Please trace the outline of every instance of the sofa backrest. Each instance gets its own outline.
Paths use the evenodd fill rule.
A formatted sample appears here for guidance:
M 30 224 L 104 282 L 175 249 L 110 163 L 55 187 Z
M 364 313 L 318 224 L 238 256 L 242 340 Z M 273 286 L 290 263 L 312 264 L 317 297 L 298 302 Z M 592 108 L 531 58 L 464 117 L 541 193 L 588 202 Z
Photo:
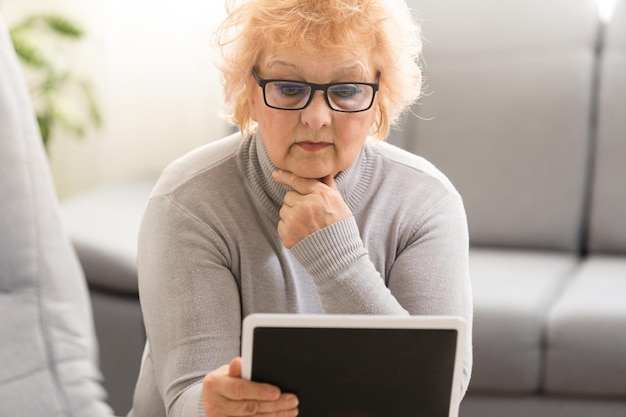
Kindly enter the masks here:
M 451 179 L 463 197 L 467 209 L 471 245 L 521 247 L 570 251 L 578 250 L 583 221 L 590 139 L 595 53 L 599 25 L 594 0 L 487 0 L 476 2 L 461 0 L 408 0 L 421 18 L 424 38 L 424 95 L 403 127 L 403 136 L 394 141 L 433 162 Z
M 54 417 L 58 416 L 95 417 L 111 415 L 110 409 L 103 402 L 104 393 L 98 382 L 95 342 L 90 305 L 84 278 L 70 243 L 61 226 L 58 205 L 31 104 L 6 27 L 0 18 L 0 380 L 0 416 Z
M 614 15 L 607 28 L 601 60 L 598 105 L 598 127 L 596 141 L 593 183 L 592 184 L 591 217 L 589 235 L 589 250 L 593 253 L 626 253 L 626 48 L 626 0 L 621 0 L 617 5 Z

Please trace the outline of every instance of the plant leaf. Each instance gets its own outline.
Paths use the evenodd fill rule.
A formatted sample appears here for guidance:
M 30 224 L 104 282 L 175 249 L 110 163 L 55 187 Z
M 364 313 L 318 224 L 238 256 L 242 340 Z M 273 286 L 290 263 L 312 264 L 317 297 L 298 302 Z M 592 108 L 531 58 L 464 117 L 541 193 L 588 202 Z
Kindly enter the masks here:
M 34 43 L 30 42 L 26 37 L 11 33 L 11 39 L 15 50 L 18 56 L 25 64 L 38 69 L 51 69 L 51 63 L 46 58 L 40 49 L 36 47 Z
M 88 85 L 66 69 L 61 59 L 57 60 L 54 54 L 63 39 L 72 40 L 78 40 L 84 36 L 85 32 L 80 25 L 68 18 L 54 14 L 35 14 L 25 18 L 18 24 L 11 27 L 9 31 L 14 48 L 22 63 L 34 70 L 33 75 L 36 82 L 29 88 L 35 104 L 37 120 L 43 143 L 47 151 L 54 132 L 60 127 L 76 137 L 84 137 L 88 123 L 99 127 L 102 121 L 100 113 Z M 73 87 L 80 87 L 84 104 L 87 114 L 81 111 L 77 114 L 61 106 L 62 98 L 66 97 L 71 101 Z
M 102 124 L 102 119 L 100 111 L 94 98 L 90 87 L 87 82 L 83 81 L 80 84 L 86 100 L 87 102 L 90 118 L 95 127 L 100 127 Z
M 45 22 L 47 26 L 55 32 L 61 35 L 72 38 L 79 39 L 84 35 L 84 30 L 76 23 L 67 18 L 58 15 L 50 14 L 48 15 L 42 15 L 41 18 L 43 22 Z
M 52 121 L 49 115 L 43 114 L 39 113 L 41 114 L 37 114 L 37 120 L 43 143 L 47 150 L 49 141 Z

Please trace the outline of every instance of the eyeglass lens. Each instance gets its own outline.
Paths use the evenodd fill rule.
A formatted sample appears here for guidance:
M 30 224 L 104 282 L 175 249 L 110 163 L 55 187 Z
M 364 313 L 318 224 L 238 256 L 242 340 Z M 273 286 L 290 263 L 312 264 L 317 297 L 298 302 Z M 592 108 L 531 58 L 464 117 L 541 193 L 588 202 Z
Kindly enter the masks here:
M 370 107 L 373 100 L 374 90 L 372 86 L 366 84 L 352 83 L 345 84 L 334 84 L 328 87 L 326 93 L 328 102 L 334 110 L 351 112 L 364 110 Z M 312 91 L 311 86 L 301 83 L 285 81 L 272 81 L 265 84 L 265 98 L 269 106 L 285 109 L 300 109 L 305 107 L 309 101 Z

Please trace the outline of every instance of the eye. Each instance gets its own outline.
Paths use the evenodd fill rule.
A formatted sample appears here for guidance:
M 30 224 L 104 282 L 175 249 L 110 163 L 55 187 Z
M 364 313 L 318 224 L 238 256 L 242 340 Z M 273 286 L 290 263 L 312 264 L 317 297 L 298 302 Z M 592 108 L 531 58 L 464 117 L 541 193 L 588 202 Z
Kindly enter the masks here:
M 329 91 L 333 96 L 334 98 L 339 99 L 351 99 L 360 94 L 363 93 L 363 89 L 359 85 L 353 84 L 342 84 L 340 85 L 336 85 L 330 88 Z
M 289 97 L 299 96 L 303 95 L 308 94 L 308 86 L 302 84 L 292 83 L 275 83 L 276 88 L 281 95 Z

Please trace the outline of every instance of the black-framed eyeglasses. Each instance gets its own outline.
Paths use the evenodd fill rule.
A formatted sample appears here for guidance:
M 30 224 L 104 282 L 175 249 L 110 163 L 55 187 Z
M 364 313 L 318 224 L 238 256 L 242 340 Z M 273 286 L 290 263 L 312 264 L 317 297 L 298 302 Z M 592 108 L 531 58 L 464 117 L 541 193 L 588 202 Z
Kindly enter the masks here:
M 319 90 L 323 91 L 326 102 L 331 109 L 338 112 L 353 113 L 365 111 L 371 108 L 375 95 L 379 88 L 380 71 L 377 75 L 376 83 L 352 82 L 318 84 L 301 81 L 278 79 L 264 79 L 259 76 L 255 68 L 252 68 L 252 74 L 258 84 L 263 90 L 265 104 L 271 108 L 283 110 L 301 110 L 307 107 L 311 102 L 315 91 Z

